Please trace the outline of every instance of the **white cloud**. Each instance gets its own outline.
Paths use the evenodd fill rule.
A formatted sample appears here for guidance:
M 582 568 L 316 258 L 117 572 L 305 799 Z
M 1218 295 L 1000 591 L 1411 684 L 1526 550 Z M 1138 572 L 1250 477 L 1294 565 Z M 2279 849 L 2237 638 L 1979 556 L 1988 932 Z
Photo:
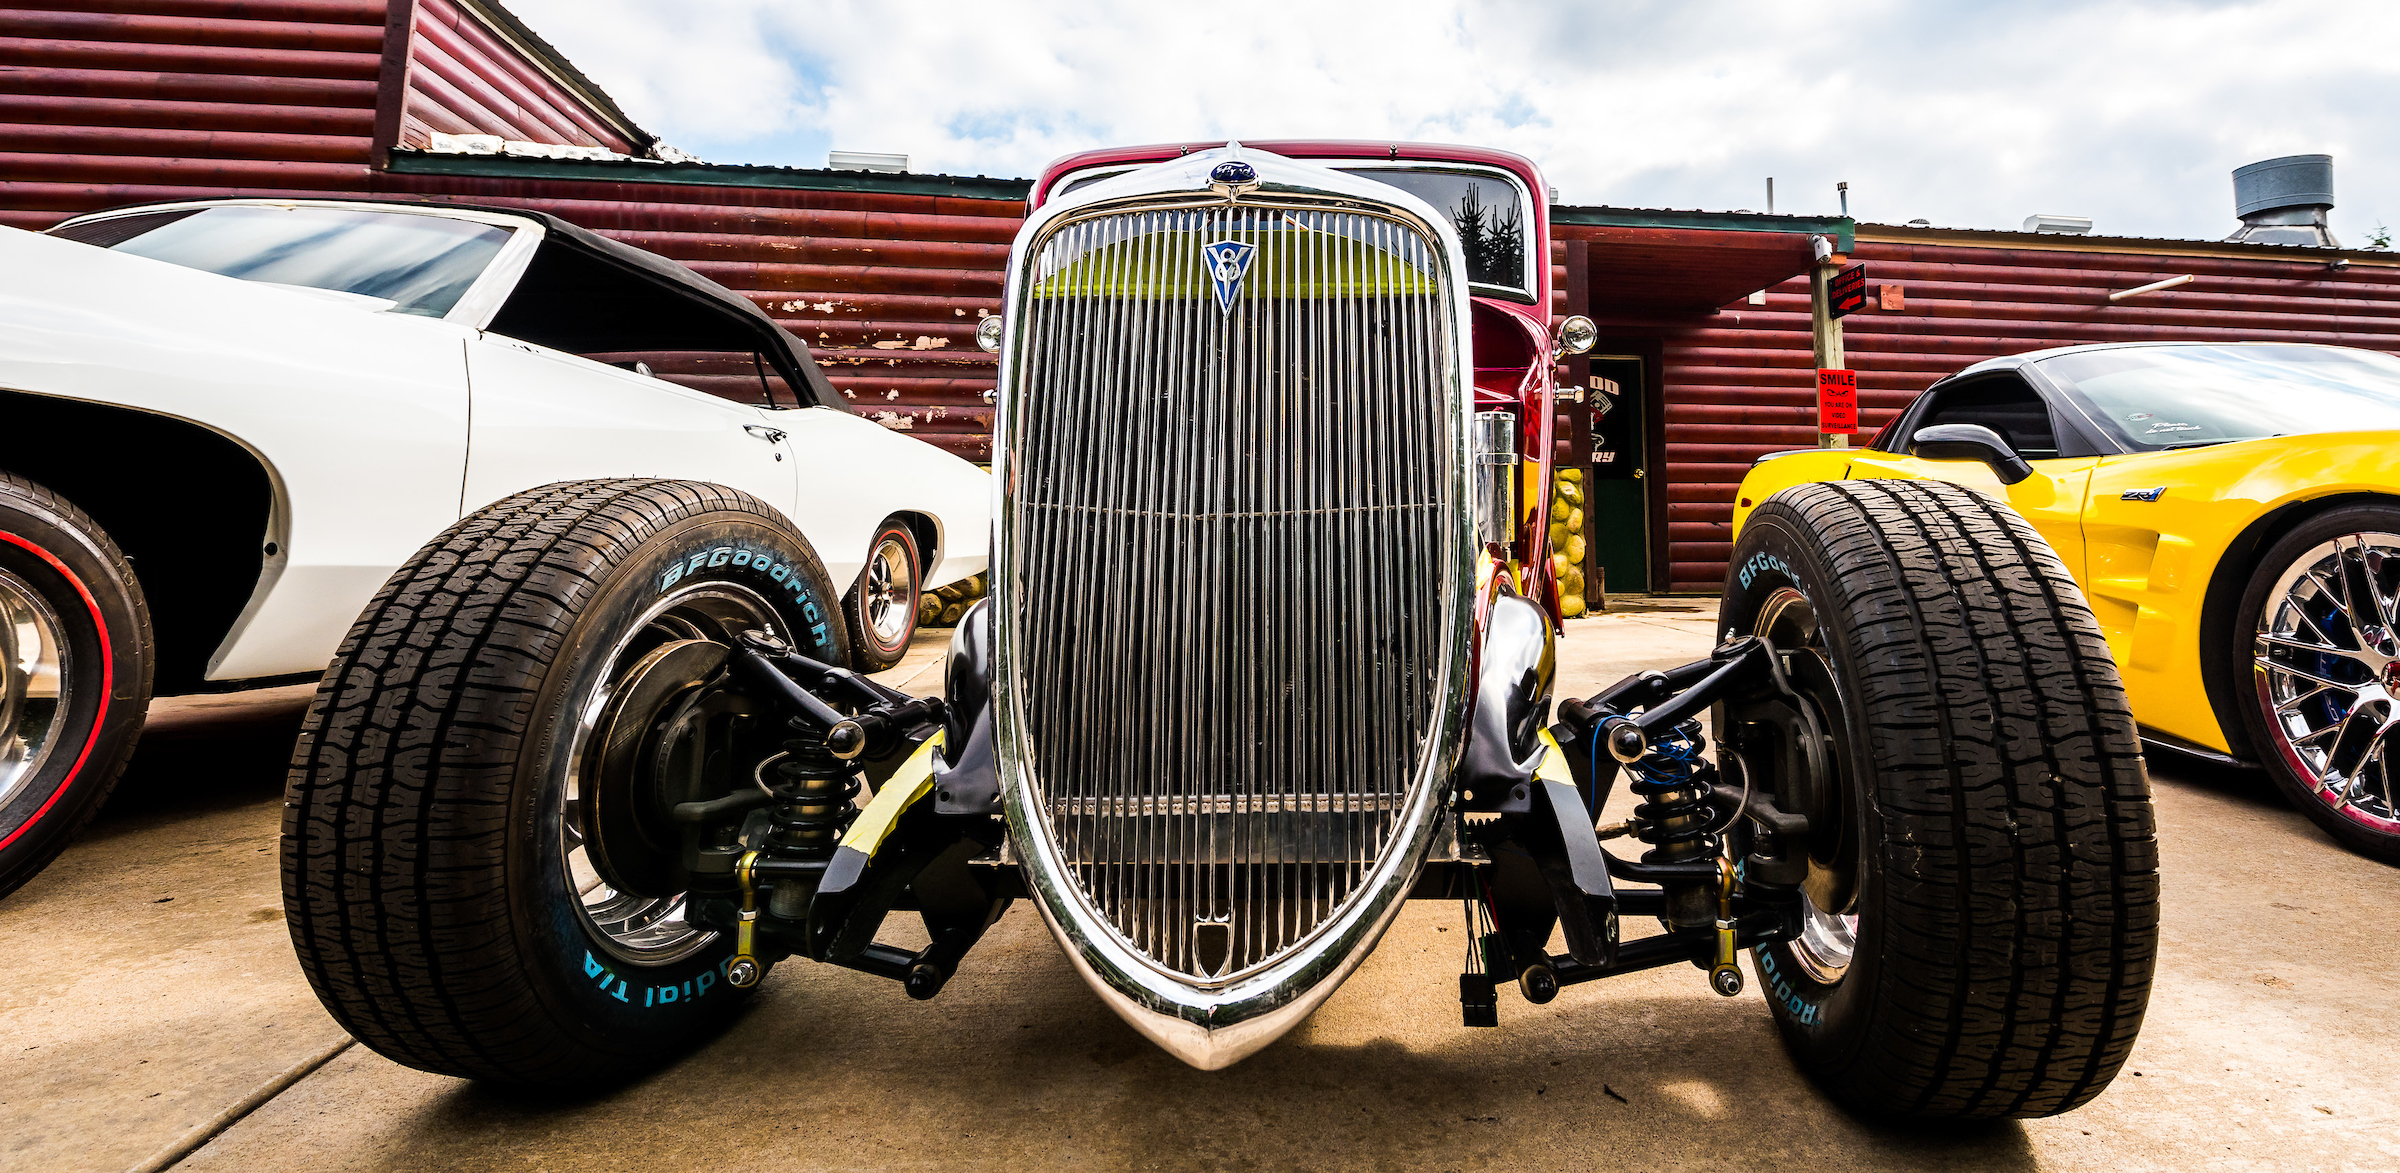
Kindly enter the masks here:
M 2011 228 L 2033 211 L 2092 215 L 2103 232 L 2208 237 L 2232 231 L 2229 169 L 2259 158 L 2318 150 L 2335 154 L 2341 194 L 2335 228 L 2353 243 L 2376 223 L 2399 219 L 2400 150 L 2390 106 L 2400 59 L 2400 6 L 2316 2 L 1909 3 L 1899 1 L 1561 4 L 1514 0 L 1370 0 L 1254 6 L 1120 5 L 1088 0 L 911 6 L 770 0 L 515 0 L 513 7 L 653 130 L 714 160 L 822 166 L 826 147 L 908 153 L 919 171 L 1031 176 L 1049 159 L 1085 147 L 1232 136 L 1427 139 L 1508 147 L 1535 158 L 1570 203 L 1761 209 L 1764 176 L 1777 176 L 1781 211 L 1832 212 L 1834 180 L 1849 179 L 1860 218 Z

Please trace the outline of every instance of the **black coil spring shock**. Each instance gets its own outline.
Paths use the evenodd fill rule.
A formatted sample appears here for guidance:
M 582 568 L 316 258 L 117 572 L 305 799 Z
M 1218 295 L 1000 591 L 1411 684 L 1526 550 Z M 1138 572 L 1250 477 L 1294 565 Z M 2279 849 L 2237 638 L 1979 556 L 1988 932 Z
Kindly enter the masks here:
M 797 729 L 784 746 L 786 756 L 773 767 L 779 784 L 773 788 L 783 800 L 769 810 L 770 831 L 766 839 L 766 852 L 778 858 L 803 861 L 832 859 L 841 835 L 857 813 L 852 801 L 861 786 L 851 766 L 832 755 L 821 731 Z M 813 877 L 792 877 L 775 883 L 769 904 L 770 914 L 790 921 L 806 918 L 818 881 Z
M 1720 817 L 1708 801 L 1711 769 L 1700 757 L 1707 744 L 1697 720 L 1685 722 L 1649 744 L 1649 751 L 1639 760 L 1628 765 L 1629 789 L 1642 800 L 1633 810 L 1635 836 L 1651 846 L 1641 859 L 1648 863 L 1681 863 L 1711 860 L 1722 854 L 1722 843 L 1714 828 Z M 1715 921 L 1714 893 L 1708 885 L 1668 885 L 1668 922 L 1679 929 Z
M 785 799 L 770 811 L 771 832 L 768 840 L 772 854 L 780 858 L 798 860 L 831 859 L 841 835 L 855 815 L 853 800 L 861 786 L 853 768 L 832 754 L 821 731 L 798 730 L 784 743 L 785 757 L 773 767 L 779 783 L 774 790 Z

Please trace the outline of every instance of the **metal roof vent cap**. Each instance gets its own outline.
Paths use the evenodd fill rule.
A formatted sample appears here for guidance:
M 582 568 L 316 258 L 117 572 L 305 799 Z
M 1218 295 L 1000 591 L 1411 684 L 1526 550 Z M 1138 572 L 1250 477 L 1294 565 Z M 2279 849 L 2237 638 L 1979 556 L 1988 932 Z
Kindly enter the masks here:
M 2332 157 L 2321 153 L 2268 159 L 2236 168 L 2232 173 L 2237 214 L 2244 223 L 2227 241 L 2330 247 L 2340 247 L 2327 226 L 2326 213 L 2334 205 Z
M 2089 234 L 2093 226 L 2092 218 L 2055 214 L 2037 214 L 2026 217 L 2021 230 L 2035 233 L 2081 235 Z
M 834 170 L 853 170 L 883 173 L 907 173 L 909 169 L 909 155 L 901 154 L 837 150 L 828 152 L 828 168 Z

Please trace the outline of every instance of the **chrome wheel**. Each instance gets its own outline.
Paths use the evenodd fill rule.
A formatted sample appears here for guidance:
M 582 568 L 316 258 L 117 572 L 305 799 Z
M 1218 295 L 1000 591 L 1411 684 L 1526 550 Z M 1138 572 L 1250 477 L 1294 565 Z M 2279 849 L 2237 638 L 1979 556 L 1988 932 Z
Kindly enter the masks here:
M 872 634 L 878 643 L 889 646 L 904 638 L 913 627 L 918 599 L 912 553 L 899 541 L 888 537 L 877 545 L 869 560 L 861 587 L 864 607 Z
M 611 652 L 606 669 L 579 707 L 574 749 L 566 758 L 563 800 L 558 815 L 562 869 L 578 899 L 577 912 L 595 938 L 620 961 L 654 967 L 679 961 L 708 946 L 718 934 L 688 922 L 683 893 L 659 896 L 622 890 L 610 881 L 609 855 L 629 861 L 642 845 L 596 842 L 595 827 L 604 827 L 595 805 L 608 735 L 620 725 L 642 729 L 663 728 L 668 741 L 694 733 L 687 718 L 706 682 L 704 674 L 723 662 L 724 654 L 689 656 L 693 649 L 731 648 L 742 630 L 766 630 L 788 641 L 793 637 L 770 604 L 752 591 L 731 583 L 707 582 L 663 596 L 646 611 L 635 630 Z M 658 674 L 686 671 L 697 662 L 701 674 L 661 682 Z M 651 755 L 662 761 L 677 752 L 673 744 L 655 748 Z
M 1837 982 L 1844 976 L 1856 953 L 1859 916 L 1855 914 L 1830 913 L 1818 907 L 1813 898 L 1804 894 L 1802 931 L 1794 941 L 1793 956 L 1814 980 L 1828 985 Z
M 1814 907 L 1848 915 L 1856 910 L 1865 839 L 1863 805 L 1849 795 L 1842 731 L 1845 696 L 1833 669 L 1823 624 L 1812 602 L 1799 590 L 1780 586 L 1761 602 L 1753 633 L 1775 647 L 1787 680 L 1799 699 L 1767 706 L 1759 715 L 1785 729 L 1777 740 L 1782 760 L 1771 771 L 1782 803 L 1810 819 L 1807 875 L 1801 886 Z
M 2400 760 L 2391 735 L 2400 725 L 2400 637 L 2393 631 L 2400 592 L 2400 534 L 2364 532 L 2334 537 L 2297 556 L 2274 583 L 2257 618 L 2254 651 L 2255 702 L 2272 744 L 2268 748 L 2316 800 L 2350 821 L 2382 834 L 2400 833 L 2400 788 L 2392 775 Z
M 1804 914 L 1801 933 L 1791 944 L 1792 959 L 1816 982 L 1828 985 L 1841 981 L 1857 952 L 1861 879 L 1864 872 L 1862 805 L 1848 794 L 1840 731 L 1845 698 L 1831 665 L 1826 631 L 1813 603 L 1797 588 L 1782 585 L 1760 601 L 1752 633 L 1774 646 L 1793 695 L 1726 710 L 1729 720 L 1779 728 L 1772 737 L 1745 739 L 1760 760 L 1744 760 L 1744 770 L 1762 766 L 1781 804 L 1810 818 L 1806 873 L 1801 882 Z
M 61 624 L 46 603 L 26 582 L 0 570 L 0 806 L 15 797 L 40 770 L 57 740 L 58 723 L 72 701 L 69 653 Z

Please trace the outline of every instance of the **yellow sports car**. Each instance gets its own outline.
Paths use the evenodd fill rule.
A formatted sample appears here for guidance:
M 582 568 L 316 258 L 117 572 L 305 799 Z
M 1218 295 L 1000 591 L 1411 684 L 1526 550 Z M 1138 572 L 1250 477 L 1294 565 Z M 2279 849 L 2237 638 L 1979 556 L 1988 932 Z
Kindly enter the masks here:
M 2311 819 L 2354 850 L 2400 862 L 2400 528 L 2400 359 L 2343 347 L 2266 343 L 2140 343 L 2047 350 L 1978 363 L 1931 386 L 1865 448 L 1772 453 L 1755 464 L 1739 488 L 1734 539 L 1753 509 L 1778 490 L 1807 482 L 1890 477 L 1942 480 L 2002 497 L 2047 538 L 2085 592 L 2119 666 L 2146 741 L 2220 761 L 2261 764 Z

